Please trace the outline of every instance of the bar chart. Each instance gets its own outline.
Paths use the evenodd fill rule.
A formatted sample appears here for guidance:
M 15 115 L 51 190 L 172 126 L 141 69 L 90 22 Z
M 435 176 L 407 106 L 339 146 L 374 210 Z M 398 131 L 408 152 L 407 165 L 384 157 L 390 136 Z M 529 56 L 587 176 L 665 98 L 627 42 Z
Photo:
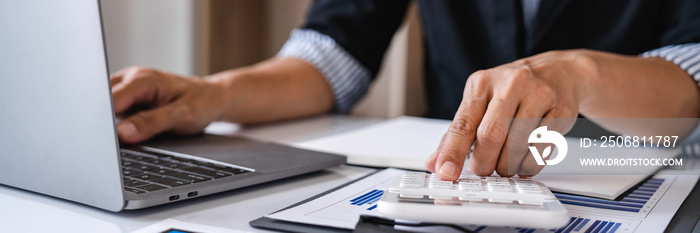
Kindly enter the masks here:
M 499 227 L 477 226 L 468 227 L 474 232 L 487 233 L 485 232 L 504 233 L 622 233 L 633 232 L 639 224 L 640 222 L 635 220 L 620 218 L 602 218 L 599 216 L 583 214 L 585 215 L 575 215 L 570 218 L 568 224 L 560 228 L 554 229 L 542 229 L 513 227 Z
M 384 193 L 384 191 L 382 190 L 375 189 L 371 191 L 370 191 L 355 198 L 349 201 L 351 205 L 359 206 L 368 205 L 369 205 L 369 207 L 365 209 L 369 210 L 374 210 L 377 206 L 375 203 L 379 200 Z
M 563 204 L 578 206 L 620 211 L 638 213 L 649 203 L 653 196 L 659 189 L 665 180 L 661 178 L 650 178 L 639 186 L 638 187 L 622 197 L 620 201 L 602 199 L 582 196 L 559 193 L 553 193 Z
M 549 232 L 560 233 L 580 232 L 589 233 L 615 233 L 620 227 L 623 223 L 611 221 L 594 220 L 587 218 L 575 217 L 571 217 L 568 224 L 566 226 L 556 229 L 550 229 Z M 533 233 L 538 229 L 526 228 L 514 228 L 520 233 Z

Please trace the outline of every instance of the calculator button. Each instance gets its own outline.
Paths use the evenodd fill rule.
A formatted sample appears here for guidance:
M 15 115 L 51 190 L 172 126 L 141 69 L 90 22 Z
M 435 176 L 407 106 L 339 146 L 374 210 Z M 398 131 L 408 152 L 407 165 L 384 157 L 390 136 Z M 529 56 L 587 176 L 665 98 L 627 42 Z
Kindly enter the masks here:
M 543 204 L 543 200 L 518 200 L 519 205 L 520 204 L 527 205 L 538 205 L 538 206 Z
M 424 183 L 417 183 L 407 182 L 403 182 L 399 185 L 403 188 L 420 188 L 424 186 Z
M 461 191 L 473 193 L 478 192 L 482 192 L 483 190 L 483 188 L 479 187 L 480 188 L 468 187 L 459 187 L 460 192 Z
M 442 185 L 431 185 L 430 188 L 433 189 L 450 189 L 454 188 L 452 186 Z
M 400 192 L 399 197 L 404 198 L 423 198 L 424 196 L 425 195 L 415 194 L 407 194 L 401 193 Z
M 436 195 L 429 195 L 429 198 L 432 199 L 437 199 L 448 200 L 452 200 L 453 198 L 452 196 Z
M 487 190 L 491 192 L 502 192 L 509 193 L 513 193 L 516 191 L 512 188 L 498 187 L 487 187 Z
M 510 183 L 508 179 L 509 178 L 497 177 L 487 177 L 484 179 L 488 182 L 503 182 Z
M 408 172 L 404 173 L 403 177 L 418 177 L 425 178 L 426 174 L 427 173 L 421 172 Z
M 425 183 L 425 181 L 423 180 L 407 179 L 403 179 L 402 178 L 401 183 Z
M 504 203 L 508 204 L 513 203 L 513 200 L 509 199 L 501 199 L 489 198 L 488 200 L 489 202 L 498 203 Z
M 483 198 L 475 197 L 459 197 L 459 200 L 464 201 L 475 201 L 482 202 L 483 200 Z
M 517 189 L 518 193 L 527 193 L 540 194 L 544 193 L 543 190 L 538 187 L 539 188 L 522 188 L 518 187 Z

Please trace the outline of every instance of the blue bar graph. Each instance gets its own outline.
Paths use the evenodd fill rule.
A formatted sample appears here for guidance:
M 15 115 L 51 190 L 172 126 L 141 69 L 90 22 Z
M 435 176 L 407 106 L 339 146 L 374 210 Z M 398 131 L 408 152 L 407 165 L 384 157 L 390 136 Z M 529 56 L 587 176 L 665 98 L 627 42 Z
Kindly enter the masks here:
M 574 232 L 597 233 L 612 233 L 616 232 L 621 225 L 621 223 L 596 220 L 589 226 L 586 225 L 593 220 L 584 218 L 578 218 L 572 217 L 573 221 L 570 221 L 568 225 L 558 229 L 551 231 L 558 232 L 567 233 Z
M 593 233 L 600 233 L 600 230 L 608 224 L 608 221 L 603 221 L 597 228 L 593 230 Z
M 590 233 L 599 225 L 601 221 L 600 220 L 596 220 L 585 232 L 586 233 Z
M 584 226 L 591 220 L 589 219 L 584 219 L 582 223 L 575 228 L 574 231 L 580 231 L 583 227 Z
M 555 231 L 555 233 L 560 233 L 567 227 L 576 219 L 575 217 L 571 217 L 569 220 L 568 224 L 567 225 L 567 226 L 560 228 Z
M 577 218 L 574 222 L 564 229 L 563 233 L 569 233 L 576 227 L 580 224 L 583 219 L 581 218 Z
M 625 196 L 619 201 L 607 200 L 603 199 L 580 196 L 554 192 L 554 195 L 564 204 L 581 206 L 597 208 L 630 212 L 639 212 L 658 189 L 665 179 L 653 178 L 647 181 Z
M 351 204 L 355 205 L 360 202 L 364 200 L 370 196 L 382 191 L 378 190 L 375 189 L 358 197 L 351 200 L 350 199 Z
M 613 222 L 611 222 L 607 224 L 601 231 L 603 233 L 608 232 L 609 229 L 614 225 L 616 224 Z
M 375 203 L 379 200 L 384 193 L 384 191 L 382 190 L 375 189 L 371 191 L 370 191 L 355 198 L 349 201 L 351 205 L 355 205 L 360 206 L 367 204 L 368 205 L 373 205 L 369 207 L 368 206 L 367 210 L 373 210 L 378 207 Z
M 575 217 L 571 217 L 568 224 L 563 227 L 555 229 L 549 229 L 548 232 L 561 233 L 614 233 L 621 227 L 622 223 L 609 221 L 595 220 L 590 219 L 586 218 Z M 527 228 L 515 227 L 514 230 L 517 230 L 518 233 L 531 233 L 538 229 L 531 228 Z M 482 226 L 472 231 L 477 232 L 488 227 L 486 226 Z M 591 221 L 593 224 L 588 225 Z
M 611 230 L 610 231 L 611 233 L 616 231 L 621 225 L 621 223 L 615 223 Z

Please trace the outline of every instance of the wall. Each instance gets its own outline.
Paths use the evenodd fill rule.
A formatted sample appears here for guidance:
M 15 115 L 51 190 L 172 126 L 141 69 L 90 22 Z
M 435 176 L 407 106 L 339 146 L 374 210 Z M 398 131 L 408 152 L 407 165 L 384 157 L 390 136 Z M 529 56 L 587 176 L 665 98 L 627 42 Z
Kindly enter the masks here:
M 303 22 L 307 8 L 311 0 L 193 0 L 102 0 L 102 6 L 110 68 L 113 73 L 128 65 L 141 65 L 169 71 L 183 75 L 202 75 L 252 64 L 275 55 L 284 43 L 292 29 L 300 26 Z M 363 116 L 391 118 L 403 115 L 421 115 L 425 108 L 422 85 L 422 45 L 418 13 L 414 4 L 409 12 L 405 24 L 397 31 L 379 74 L 366 97 L 353 109 L 353 114 Z
M 101 0 L 110 71 L 114 72 L 126 66 L 135 65 L 144 65 L 185 75 L 192 75 L 196 73 L 195 54 L 195 39 L 194 32 L 195 16 L 194 12 L 195 4 L 192 0 Z

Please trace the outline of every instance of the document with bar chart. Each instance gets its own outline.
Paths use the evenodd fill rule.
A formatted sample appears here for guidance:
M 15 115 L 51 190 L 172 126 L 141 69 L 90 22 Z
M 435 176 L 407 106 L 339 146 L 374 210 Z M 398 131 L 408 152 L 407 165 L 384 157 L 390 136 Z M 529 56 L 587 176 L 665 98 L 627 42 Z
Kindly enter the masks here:
M 391 179 L 398 175 L 403 174 L 404 170 L 389 168 L 370 176 L 312 201 L 287 210 L 278 212 L 267 216 L 274 219 L 340 228 L 350 229 L 354 228 L 360 215 L 370 215 L 381 216 L 375 208 L 378 200 L 379 200 L 388 186 Z
M 476 232 L 533 233 L 543 232 L 552 233 L 614 233 L 637 232 L 662 232 L 691 190 L 698 179 L 698 175 L 656 175 L 624 194 L 617 200 L 610 200 L 559 193 L 554 193 L 568 210 L 571 216 L 569 223 L 565 226 L 558 229 L 533 229 L 514 227 L 495 227 L 472 225 L 466 227 Z M 369 215 L 382 216 L 376 209 L 376 204 L 393 177 L 404 172 L 402 170 L 389 168 L 305 204 L 269 215 L 267 217 L 280 220 L 348 229 L 353 229 L 360 215 Z M 454 229 L 444 227 L 438 228 L 405 229 L 432 232 L 450 232 Z

